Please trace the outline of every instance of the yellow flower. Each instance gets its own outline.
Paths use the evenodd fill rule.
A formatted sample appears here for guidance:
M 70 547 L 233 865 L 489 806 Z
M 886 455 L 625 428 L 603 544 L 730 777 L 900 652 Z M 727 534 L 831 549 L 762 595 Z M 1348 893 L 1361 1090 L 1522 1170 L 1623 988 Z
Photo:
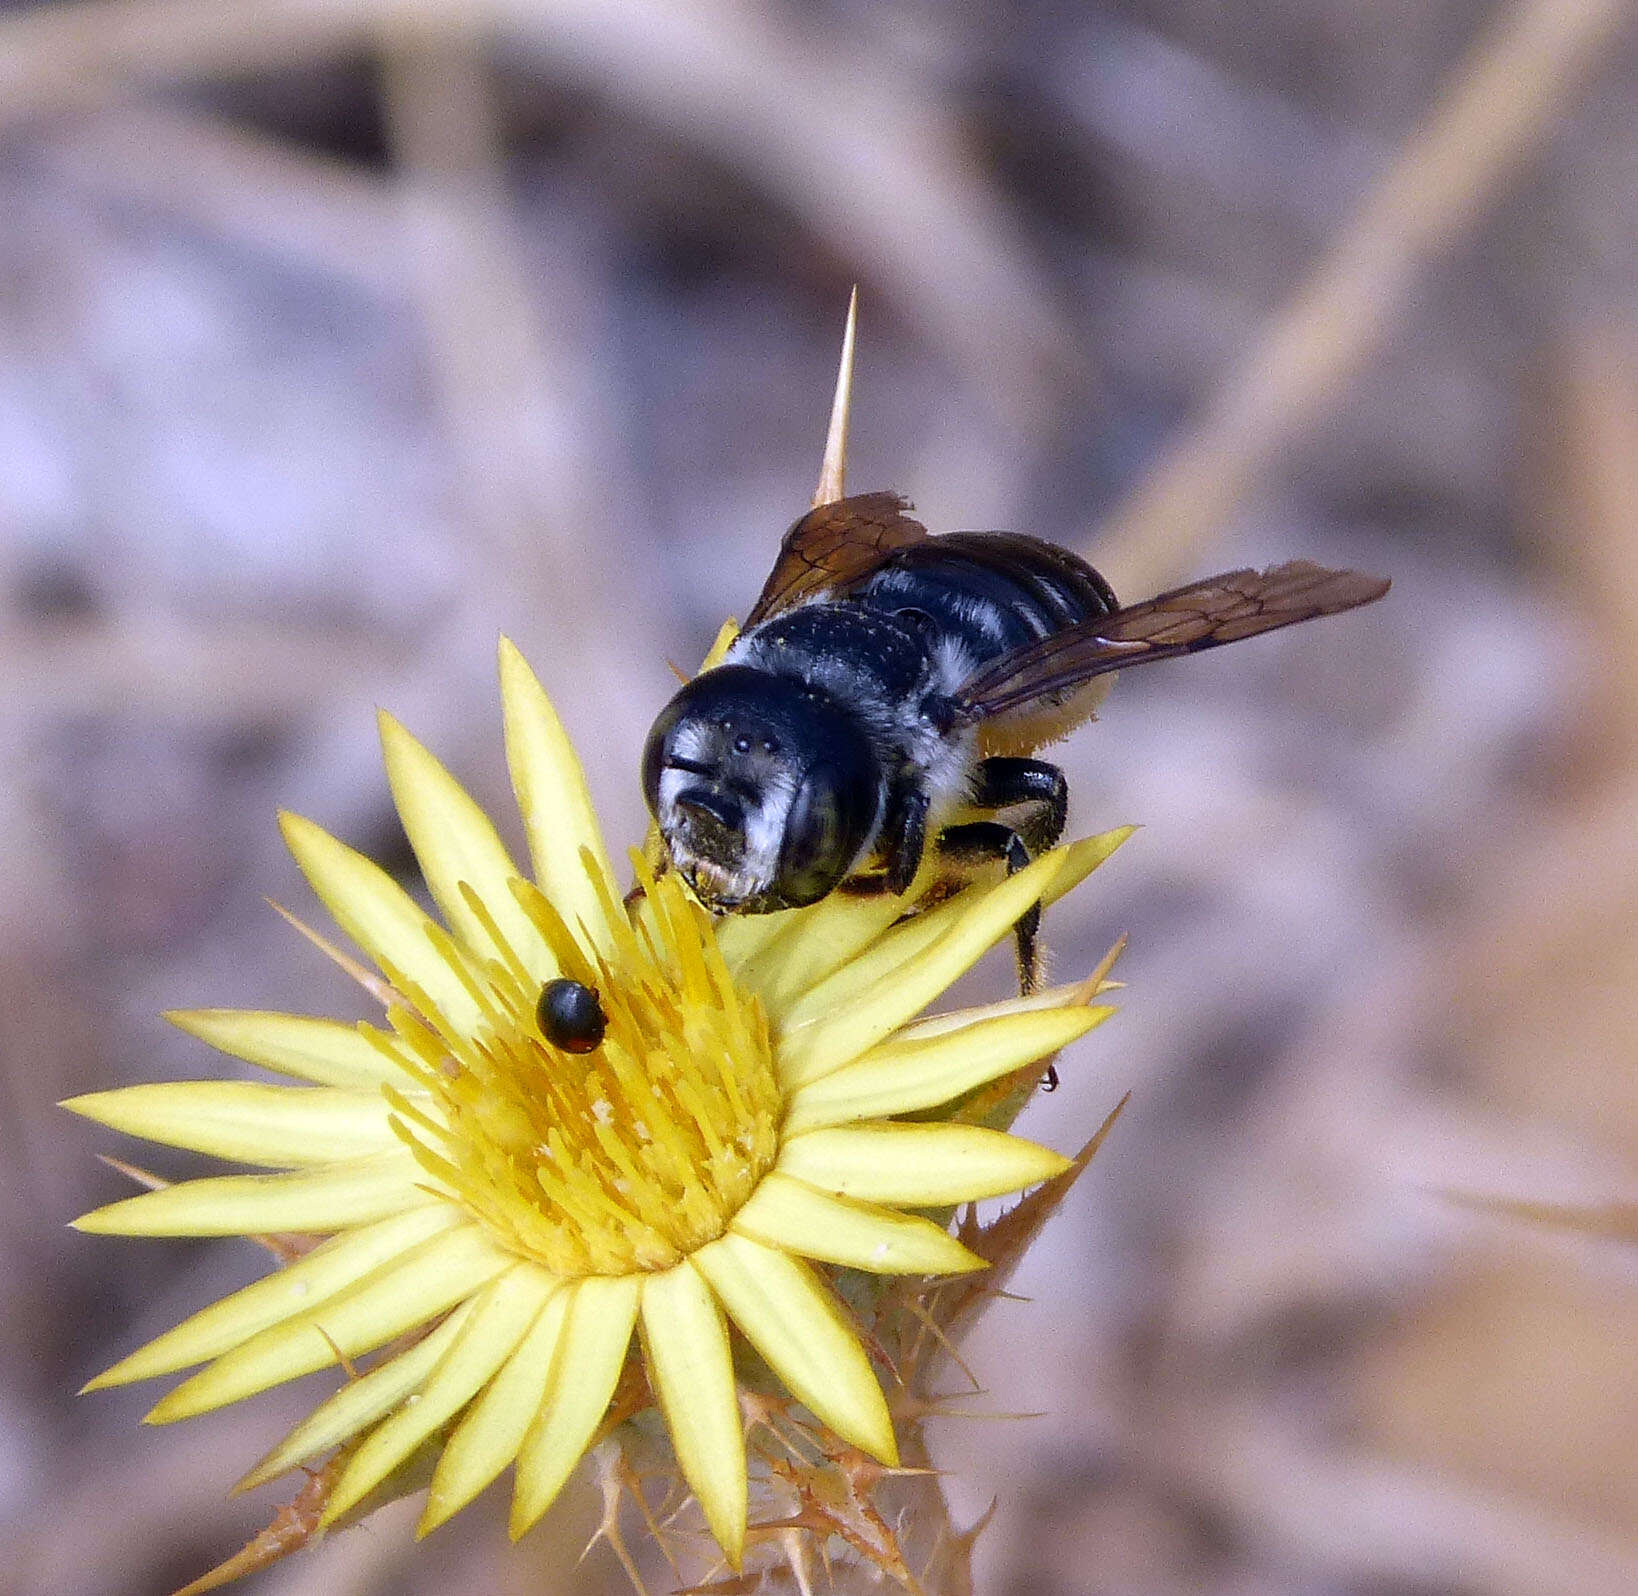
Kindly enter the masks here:
M 327 1238 L 282 1270 L 204 1309 L 90 1382 L 102 1388 L 206 1364 L 162 1399 L 148 1417 L 162 1423 L 219 1408 L 286 1380 L 384 1348 L 249 1474 L 255 1484 L 344 1446 L 324 1522 L 353 1512 L 420 1450 L 441 1445 L 421 1529 L 438 1525 L 515 1463 L 512 1533 L 521 1535 L 547 1508 L 606 1424 L 634 1339 L 682 1468 L 725 1555 L 738 1564 L 747 1531 L 746 1449 L 729 1330 L 734 1325 L 793 1396 L 841 1438 L 891 1466 L 897 1449 L 884 1389 L 822 1266 L 910 1276 L 962 1272 L 982 1263 L 939 1224 L 911 1212 L 1020 1191 L 1067 1168 L 1060 1155 L 1004 1132 L 925 1113 L 1049 1056 L 1107 1015 L 1066 993 L 915 1019 L 1032 904 L 1056 899 L 1124 840 L 1123 830 L 1054 851 L 1007 881 L 971 887 L 906 919 L 906 900 L 835 896 L 805 911 L 719 922 L 637 861 L 643 895 L 630 913 L 620 900 L 578 762 L 545 693 L 517 650 L 503 641 L 500 666 L 508 754 L 535 876 L 520 875 L 490 822 L 439 762 L 388 716 L 381 719 L 386 765 L 396 804 L 444 924 L 429 918 L 383 870 L 303 818 L 283 816 L 284 837 L 321 901 L 385 977 L 386 1026 L 213 1009 L 170 1017 L 220 1050 L 308 1085 L 213 1081 L 140 1086 L 75 1098 L 68 1108 L 130 1134 L 276 1172 L 197 1179 L 116 1202 L 77 1221 L 81 1230 L 124 1235 L 299 1234 Z M 591 1053 L 560 1051 L 536 1020 L 543 983 L 561 975 L 596 989 L 608 1024 Z

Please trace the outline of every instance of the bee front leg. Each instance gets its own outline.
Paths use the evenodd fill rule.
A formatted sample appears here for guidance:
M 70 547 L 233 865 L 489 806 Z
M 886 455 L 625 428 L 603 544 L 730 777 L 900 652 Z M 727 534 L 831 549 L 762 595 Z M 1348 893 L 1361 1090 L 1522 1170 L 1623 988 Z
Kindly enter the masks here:
M 885 848 L 887 890 L 899 896 L 909 889 L 919 867 L 925 843 L 929 799 L 925 791 L 905 783 L 894 796 L 890 807 L 891 820 Z
M 842 883 L 840 890 L 859 897 L 887 893 L 898 896 L 909 890 L 920 865 L 926 839 L 926 825 L 930 804 L 927 793 L 907 779 L 899 778 L 889 787 L 885 819 L 869 867 Z

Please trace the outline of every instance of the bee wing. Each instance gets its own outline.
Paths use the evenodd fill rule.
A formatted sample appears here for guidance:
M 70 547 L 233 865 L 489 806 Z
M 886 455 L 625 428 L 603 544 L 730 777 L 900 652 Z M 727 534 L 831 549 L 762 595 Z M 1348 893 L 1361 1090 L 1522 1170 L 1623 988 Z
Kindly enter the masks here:
M 975 674 L 957 694 L 958 706 L 973 719 L 988 718 L 1073 689 L 1099 675 L 1137 664 L 1203 650 L 1317 617 L 1338 613 L 1375 601 L 1388 591 L 1390 581 L 1356 572 L 1330 570 L 1306 561 L 1293 561 L 1261 571 L 1238 570 L 1195 582 L 1060 632 L 1003 656 Z
M 907 514 L 910 502 L 895 492 L 875 492 L 834 501 L 817 507 L 798 519 L 785 535 L 774 568 L 746 620 L 746 629 L 807 599 L 856 584 L 885 561 L 894 550 L 927 538 L 926 527 Z

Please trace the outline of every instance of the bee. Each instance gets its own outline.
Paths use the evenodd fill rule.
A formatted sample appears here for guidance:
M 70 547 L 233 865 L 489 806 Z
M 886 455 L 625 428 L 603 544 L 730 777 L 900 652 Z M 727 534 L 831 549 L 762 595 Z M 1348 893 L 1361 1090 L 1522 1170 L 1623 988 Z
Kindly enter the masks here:
M 704 905 L 716 913 L 756 914 L 809 905 L 835 890 L 905 892 L 930 845 L 955 862 L 1001 858 L 1013 872 L 1060 839 L 1067 821 L 1068 783 L 1059 767 L 1033 756 L 1091 718 L 1117 670 L 1199 651 L 1372 602 L 1388 591 L 1389 581 L 1301 561 L 1214 576 L 1123 607 L 1099 572 L 1067 550 L 1033 536 L 1003 532 L 929 534 L 899 494 L 880 492 L 834 500 L 800 517 L 785 536 L 772 573 L 723 661 L 685 684 L 657 717 L 643 751 L 643 786 L 670 861 Z M 1036 984 L 1038 911 L 1016 927 L 1021 985 Z

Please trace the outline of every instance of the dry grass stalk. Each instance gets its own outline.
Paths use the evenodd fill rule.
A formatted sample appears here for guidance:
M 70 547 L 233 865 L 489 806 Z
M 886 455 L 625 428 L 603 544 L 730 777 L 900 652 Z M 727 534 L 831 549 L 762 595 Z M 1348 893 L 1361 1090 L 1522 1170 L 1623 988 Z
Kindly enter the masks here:
M 409 292 L 401 249 L 401 217 L 389 185 L 359 165 L 307 151 L 204 112 L 153 103 L 136 103 L 61 122 L 40 143 L 40 159 L 72 190 L 106 198 L 143 212 L 176 219 L 211 236 L 246 245 L 296 269 L 314 271 L 394 303 Z
M 1020 429 L 1040 420 L 1054 405 L 1075 341 L 1047 293 L 1013 221 L 981 175 L 954 110 L 934 84 L 896 76 L 851 49 L 794 31 L 774 13 L 715 0 L 562 0 L 544 7 L 521 0 L 121 0 L 86 0 L 0 21 L 0 126 L 59 111 L 88 109 L 158 87 L 217 76 L 294 68 L 374 49 L 409 32 L 482 40 L 726 155 L 804 214 L 817 236 L 845 240 L 859 276 L 875 279 L 900 314 L 972 373 L 973 387 Z
M 1161 588 L 1189 571 L 1206 541 L 1259 486 L 1286 447 L 1328 409 L 1397 323 L 1413 286 L 1430 264 L 1464 239 L 1518 165 L 1538 148 L 1631 12 L 1626 0 L 1519 0 L 1489 28 L 1303 286 L 1236 366 L 1203 413 L 1138 489 L 1097 531 L 1096 550 L 1124 592 Z

